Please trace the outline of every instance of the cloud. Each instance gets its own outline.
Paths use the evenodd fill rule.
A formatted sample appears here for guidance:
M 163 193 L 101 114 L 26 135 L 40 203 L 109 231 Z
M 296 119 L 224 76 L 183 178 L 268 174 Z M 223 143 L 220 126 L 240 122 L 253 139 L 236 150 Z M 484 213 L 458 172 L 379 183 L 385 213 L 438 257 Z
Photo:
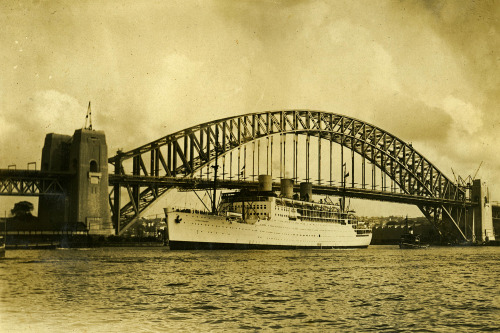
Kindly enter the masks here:
M 45 135 L 49 133 L 55 133 L 72 135 L 75 129 L 83 127 L 85 123 L 86 108 L 82 105 L 74 98 L 66 94 L 53 90 L 46 90 L 42 91 L 38 91 L 31 96 L 25 104 L 20 107 L 16 113 L 7 113 L 1 118 L 8 125 L 2 127 L 2 136 L 0 136 L 0 155 L 5 159 L 9 158 L 10 163 L 25 163 L 39 160 L 41 155 L 41 149 Z
M 31 120 L 43 125 L 48 132 L 61 133 L 71 132 L 76 128 L 85 126 L 84 124 L 87 108 L 79 103 L 75 98 L 63 93 L 53 90 L 47 90 L 45 91 L 40 91 L 35 94 L 32 106 L 33 113 L 30 113 Z
M 5 47 L 0 52 L 7 68 L 0 78 L 0 156 L 4 165 L 39 159 L 44 136 L 49 132 L 72 134 L 75 128 L 83 127 L 87 102 L 92 101 L 95 128 L 106 131 L 110 154 L 117 148 L 129 150 L 175 131 L 207 121 L 249 112 L 298 108 L 315 109 L 345 114 L 374 124 L 407 141 L 412 141 L 417 149 L 446 172 L 451 164 L 456 169 L 467 170 L 484 160 L 484 173 L 500 179 L 495 149 L 500 123 L 498 108 L 500 101 L 499 31 L 496 25 L 500 12 L 495 2 L 405 1 L 354 2 L 350 1 L 228 1 L 131 3 L 125 6 L 117 0 L 104 3 L 82 2 L 63 7 L 58 1 L 43 4 L 21 1 L 21 5 L 0 4 L 6 13 L 1 40 Z
M 417 141 L 424 142 L 429 141 L 434 143 L 439 142 L 443 143 L 447 141 L 453 122 L 453 118 L 445 110 L 426 105 L 423 102 L 401 94 L 393 94 L 392 96 L 384 95 L 377 99 L 373 107 L 375 124 L 397 136 L 404 141 L 411 142 Z
M 453 96 L 447 96 L 443 101 L 443 108 L 453 119 L 457 131 L 465 131 L 470 134 L 474 133 L 480 130 L 483 125 L 482 116 L 482 111 L 476 108 L 470 103 L 465 102 Z

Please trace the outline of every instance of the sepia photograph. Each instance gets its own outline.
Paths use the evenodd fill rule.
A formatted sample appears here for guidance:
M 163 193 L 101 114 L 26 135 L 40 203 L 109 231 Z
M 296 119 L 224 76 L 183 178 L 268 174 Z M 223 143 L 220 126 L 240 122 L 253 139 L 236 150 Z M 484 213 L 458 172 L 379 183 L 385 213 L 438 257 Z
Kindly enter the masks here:
M 500 332 L 500 1 L 496 0 L 166 0 L 5 0 L 0 2 L 1 41 L 0 98 L 0 333 L 49 332 Z

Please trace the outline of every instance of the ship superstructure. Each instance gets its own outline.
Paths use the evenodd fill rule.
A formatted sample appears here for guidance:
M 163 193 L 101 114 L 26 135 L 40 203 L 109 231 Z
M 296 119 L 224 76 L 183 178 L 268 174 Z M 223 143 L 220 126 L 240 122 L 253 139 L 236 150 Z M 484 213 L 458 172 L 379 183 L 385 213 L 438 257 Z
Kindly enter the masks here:
M 165 208 L 168 240 L 171 249 L 237 249 L 260 248 L 322 248 L 367 247 L 370 243 L 372 235 L 371 230 L 364 223 L 359 221 L 353 213 L 342 209 L 343 204 L 336 204 L 327 198 L 316 202 L 312 201 L 312 185 L 308 183 L 300 183 L 300 194 L 293 194 L 293 181 L 284 178 L 281 183 L 281 191 L 279 195 L 272 191 L 271 177 L 267 175 L 260 175 L 258 190 L 246 190 L 230 193 L 223 193 L 217 210 L 212 212 L 199 211 L 182 208 L 169 207 Z

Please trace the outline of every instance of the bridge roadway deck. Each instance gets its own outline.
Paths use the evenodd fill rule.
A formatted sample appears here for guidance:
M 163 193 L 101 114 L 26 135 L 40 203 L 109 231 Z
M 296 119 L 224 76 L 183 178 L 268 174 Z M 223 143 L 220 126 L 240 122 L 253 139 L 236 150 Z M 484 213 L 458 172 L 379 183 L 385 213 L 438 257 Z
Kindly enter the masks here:
M 0 195 L 37 196 L 51 194 L 64 194 L 62 183 L 73 173 L 65 172 L 44 172 L 37 170 L 14 170 L 0 169 Z M 454 200 L 417 196 L 408 194 L 368 189 L 313 184 L 313 193 L 334 196 L 340 196 L 344 195 L 347 197 L 419 205 L 437 206 L 443 204 L 450 204 L 470 207 L 476 204 L 470 201 L 460 202 Z M 163 177 L 159 177 L 109 174 L 109 185 L 133 186 L 148 187 L 175 187 L 186 191 L 208 189 L 213 188 L 213 180 L 197 178 Z M 257 188 L 257 182 L 245 180 L 234 180 L 220 179 L 217 183 L 219 189 L 232 189 Z M 279 191 L 280 187 L 279 183 L 273 183 L 273 190 Z M 299 192 L 299 185 L 295 184 L 295 191 Z M 496 205 L 493 209 L 500 209 Z
M 75 174 L 74 172 L 64 171 L 52 172 L 48 171 L 34 170 L 18 169 L 20 170 L 14 169 L 0 169 L 0 178 L 13 177 L 31 179 L 53 178 L 57 178 L 68 177 Z
M 313 184 L 313 193 L 334 196 L 340 196 L 344 195 L 347 197 L 399 203 L 418 205 L 423 205 L 436 206 L 444 204 L 449 204 L 469 207 L 474 205 L 475 203 L 468 201 L 463 202 L 447 199 L 417 196 L 408 194 L 357 188 Z M 138 185 L 142 187 L 152 186 L 165 187 L 176 187 L 183 191 L 209 189 L 213 188 L 213 180 L 197 178 L 158 177 L 123 175 L 109 175 L 109 181 L 110 185 L 114 185 L 118 184 L 125 185 Z M 220 179 L 216 182 L 219 189 L 242 189 L 247 188 L 252 189 L 256 189 L 258 184 L 254 181 Z M 280 191 L 280 183 L 273 183 L 273 190 Z M 294 187 L 295 192 L 299 192 L 299 184 L 295 184 Z

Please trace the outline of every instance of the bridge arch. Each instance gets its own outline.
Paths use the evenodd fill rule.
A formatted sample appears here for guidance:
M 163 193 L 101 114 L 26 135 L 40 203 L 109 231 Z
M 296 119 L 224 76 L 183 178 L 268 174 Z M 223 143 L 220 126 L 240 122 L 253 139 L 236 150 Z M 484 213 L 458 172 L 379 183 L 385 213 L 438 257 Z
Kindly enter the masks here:
M 465 189 L 454 183 L 408 143 L 378 127 L 355 118 L 329 112 L 305 110 L 286 110 L 284 111 L 271 111 L 234 116 L 208 122 L 184 129 L 127 152 L 120 152 L 108 160 L 115 168 L 115 175 L 128 175 L 150 177 L 175 177 L 188 178 L 195 177 L 198 172 L 214 163 L 216 157 L 223 158 L 240 147 L 261 139 L 279 135 L 284 136 L 318 137 L 318 144 L 325 140 L 350 150 L 360 156 L 364 166 L 365 160 L 375 166 L 395 183 L 403 193 L 426 198 L 437 198 L 454 202 L 460 202 L 466 199 Z M 119 216 L 125 224 L 129 224 L 167 191 L 169 187 L 145 186 L 138 184 L 127 187 L 130 201 L 121 208 L 118 217 L 119 200 L 111 200 L 116 225 L 120 225 Z M 458 226 L 451 213 L 452 208 L 418 205 L 423 213 L 430 219 L 436 220 L 436 214 L 443 212 Z M 112 192 L 117 193 L 120 189 L 118 184 Z M 295 164 L 298 157 L 294 156 Z

